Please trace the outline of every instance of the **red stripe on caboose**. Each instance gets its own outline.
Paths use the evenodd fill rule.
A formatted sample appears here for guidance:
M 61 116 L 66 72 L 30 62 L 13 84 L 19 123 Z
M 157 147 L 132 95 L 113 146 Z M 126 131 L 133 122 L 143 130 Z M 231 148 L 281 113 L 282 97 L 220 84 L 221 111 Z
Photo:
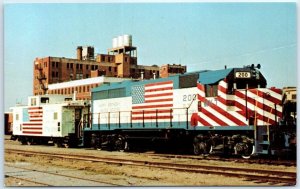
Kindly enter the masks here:
M 42 134 L 42 131 L 23 131 L 23 134 Z
M 29 110 L 41 110 L 43 108 L 41 107 L 28 107 Z
M 42 130 L 42 127 L 25 127 L 25 126 L 21 129 L 26 130 Z

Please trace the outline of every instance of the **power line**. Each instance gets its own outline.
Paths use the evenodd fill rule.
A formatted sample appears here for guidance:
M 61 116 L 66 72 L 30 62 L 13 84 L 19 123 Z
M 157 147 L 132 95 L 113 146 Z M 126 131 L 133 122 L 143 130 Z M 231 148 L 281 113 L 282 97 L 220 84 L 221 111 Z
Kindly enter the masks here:
M 271 48 L 269 48 L 265 49 L 252 52 L 249 52 L 237 55 L 226 56 L 210 59 L 203 61 L 198 62 L 190 64 L 188 65 L 195 65 L 201 63 L 207 63 L 219 61 L 226 58 L 241 57 L 246 56 L 250 56 L 256 54 L 261 54 L 266 52 L 279 50 L 283 49 L 288 48 L 296 47 L 296 43 L 291 43 L 293 44 L 290 44 L 282 46 Z

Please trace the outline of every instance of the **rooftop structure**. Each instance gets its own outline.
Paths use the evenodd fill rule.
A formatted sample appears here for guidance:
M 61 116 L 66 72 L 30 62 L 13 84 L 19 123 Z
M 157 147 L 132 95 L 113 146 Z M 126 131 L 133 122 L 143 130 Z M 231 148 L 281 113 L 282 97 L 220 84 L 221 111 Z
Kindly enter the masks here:
M 137 48 L 132 45 L 132 39 L 131 35 L 123 35 L 113 39 L 113 48 L 108 49 L 108 54 L 99 54 L 95 55 L 94 47 L 90 46 L 78 46 L 76 50 L 77 54 L 76 58 L 54 57 L 49 56 L 41 58 L 37 58 L 34 60 L 33 79 L 33 95 L 40 95 L 49 93 L 49 85 L 59 83 L 76 80 L 80 80 L 100 76 L 124 78 L 143 79 L 166 77 L 173 74 L 184 73 L 186 72 L 186 66 L 176 65 L 175 64 L 171 65 L 167 64 L 160 67 L 155 65 L 151 66 L 141 65 L 137 65 Z M 60 94 L 60 90 L 55 90 L 56 94 Z

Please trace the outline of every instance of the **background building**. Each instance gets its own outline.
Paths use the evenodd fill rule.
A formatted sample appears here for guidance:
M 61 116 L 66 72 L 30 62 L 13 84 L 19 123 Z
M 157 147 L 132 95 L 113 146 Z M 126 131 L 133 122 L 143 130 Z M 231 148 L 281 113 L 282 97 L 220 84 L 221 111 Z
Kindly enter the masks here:
M 137 48 L 132 45 L 132 39 L 131 35 L 124 35 L 113 38 L 113 48 L 108 49 L 108 54 L 99 54 L 95 55 L 93 46 L 78 46 L 76 51 L 77 53 L 77 58 L 53 57 L 36 58 L 34 62 L 33 75 L 33 95 L 39 95 L 49 93 L 49 85 L 52 84 L 65 82 L 74 80 L 78 80 L 101 76 L 123 78 L 142 79 L 146 79 L 162 77 L 167 77 L 172 74 L 185 73 L 186 71 L 186 66 L 176 65 L 175 64 L 171 65 L 167 64 L 160 67 L 156 65 L 151 66 L 137 65 Z M 50 92 L 57 95 L 59 91 L 53 91 Z
M 84 79 L 71 81 L 53 84 L 49 84 L 47 93 L 50 94 L 54 94 L 71 95 L 75 93 L 76 95 L 76 99 L 83 100 L 90 100 L 91 98 L 91 90 L 92 88 L 100 86 L 102 84 L 118 82 L 121 82 L 125 80 L 130 80 L 127 78 L 123 78 L 111 77 L 101 76 L 99 77 L 95 77 Z

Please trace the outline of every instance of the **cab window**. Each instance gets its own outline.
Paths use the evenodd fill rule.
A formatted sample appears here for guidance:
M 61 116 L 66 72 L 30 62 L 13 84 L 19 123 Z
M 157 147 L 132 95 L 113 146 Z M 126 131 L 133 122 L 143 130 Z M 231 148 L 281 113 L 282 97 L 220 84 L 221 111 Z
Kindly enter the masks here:
M 213 97 L 217 96 L 218 86 L 219 85 L 205 85 L 205 93 L 206 97 Z

